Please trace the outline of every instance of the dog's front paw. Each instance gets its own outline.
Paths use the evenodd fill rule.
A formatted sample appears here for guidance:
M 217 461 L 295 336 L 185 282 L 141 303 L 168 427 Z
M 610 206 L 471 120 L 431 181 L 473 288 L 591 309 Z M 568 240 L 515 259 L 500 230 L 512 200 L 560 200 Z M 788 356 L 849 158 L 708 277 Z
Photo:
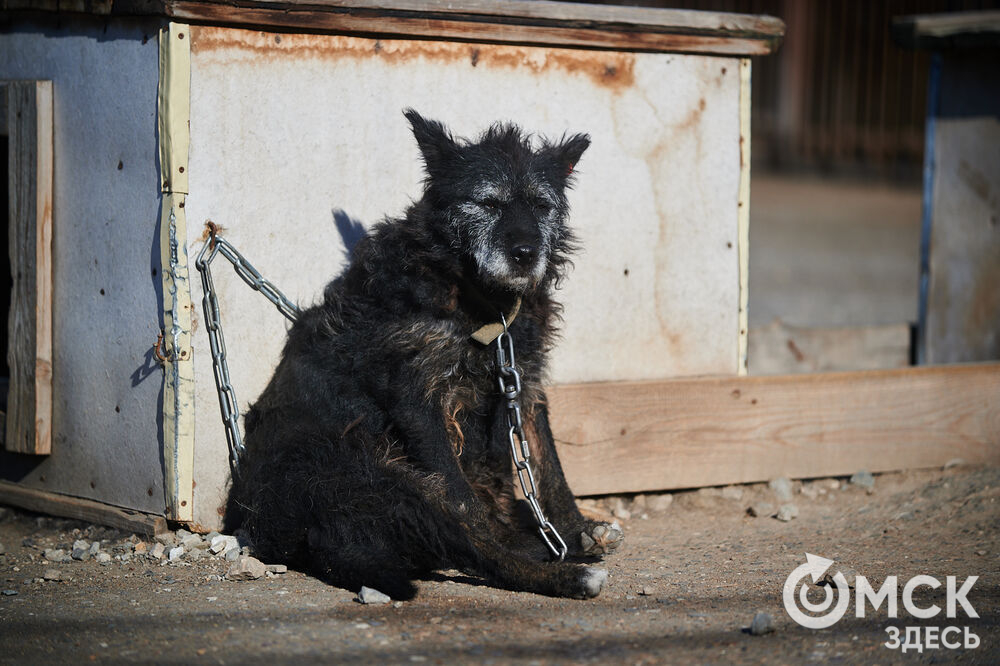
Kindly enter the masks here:
M 621 527 L 618 523 L 593 522 L 588 524 L 580 534 L 580 541 L 583 554 L 587 556 L 603 556 L 613 552 L 624 542 L 624 534 Z
M 607 571 L 603 569 L 592 567 L 585 567 L 579 579 L 580 587 L 579 592 L 576 596 L 584 599 L 596 597 L 601 591 L 608 577 Z

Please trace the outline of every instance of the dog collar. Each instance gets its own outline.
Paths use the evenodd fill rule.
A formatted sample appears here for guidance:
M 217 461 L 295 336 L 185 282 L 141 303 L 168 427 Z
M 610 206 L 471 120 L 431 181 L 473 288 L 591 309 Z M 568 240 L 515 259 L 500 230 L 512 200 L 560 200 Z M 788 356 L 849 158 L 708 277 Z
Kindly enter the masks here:
M 490 344 L 504 332 L 506 326 L 501 322 L 493 322 L 485 325 L 474 331 L 470 337 L 474 340 L 485 346 Z M 520 295 L 515 301 L 512 308 L 505 316 L 508 327 L 514 321 L 519 311 L 521 303 Z

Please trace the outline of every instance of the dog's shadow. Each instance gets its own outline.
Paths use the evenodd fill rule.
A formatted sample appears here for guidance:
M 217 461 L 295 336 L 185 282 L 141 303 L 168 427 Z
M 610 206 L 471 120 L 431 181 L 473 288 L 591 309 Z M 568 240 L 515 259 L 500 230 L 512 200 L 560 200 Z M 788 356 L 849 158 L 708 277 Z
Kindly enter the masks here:
M 367 232 L 361 221 L 351 217 L 347 212 L 340 208 L 334 208 L 332 212 L 334 224 L 341 237 L 342 242 L 344 246 L 345 257 L 349 260 L 354 248 L 360 240 L 367 236 Z

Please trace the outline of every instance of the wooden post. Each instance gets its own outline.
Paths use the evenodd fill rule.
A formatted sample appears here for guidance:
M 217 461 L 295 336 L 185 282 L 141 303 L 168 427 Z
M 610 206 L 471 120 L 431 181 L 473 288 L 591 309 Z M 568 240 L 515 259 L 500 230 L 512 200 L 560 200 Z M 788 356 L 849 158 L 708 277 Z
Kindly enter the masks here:
M 11 81 L 0 84 L 5 89 L 3 113 L 9 138 L 8 172 L 10 180 L 9 221 L 8 235 L 12 285 L 11 302 L 8 320 L 9 339 L 7 353 L 10 376 L 5 433 L 5 448 L 9 451 L 33 454 L 51 454 L 52 400 L 52 256 L 53 158 L 52 81 Z

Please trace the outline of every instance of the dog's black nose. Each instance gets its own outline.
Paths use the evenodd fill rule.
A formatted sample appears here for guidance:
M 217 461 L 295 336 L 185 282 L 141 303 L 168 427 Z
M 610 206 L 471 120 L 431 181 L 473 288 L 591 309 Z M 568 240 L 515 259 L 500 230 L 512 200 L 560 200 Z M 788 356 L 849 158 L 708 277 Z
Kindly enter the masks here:
M 514 246 L 510 251 L 512 257 L 517 264 L 522 266 L 527 265 L 533 262 L 536 256 L 536 250 L 534 246 L 525 244 Z

